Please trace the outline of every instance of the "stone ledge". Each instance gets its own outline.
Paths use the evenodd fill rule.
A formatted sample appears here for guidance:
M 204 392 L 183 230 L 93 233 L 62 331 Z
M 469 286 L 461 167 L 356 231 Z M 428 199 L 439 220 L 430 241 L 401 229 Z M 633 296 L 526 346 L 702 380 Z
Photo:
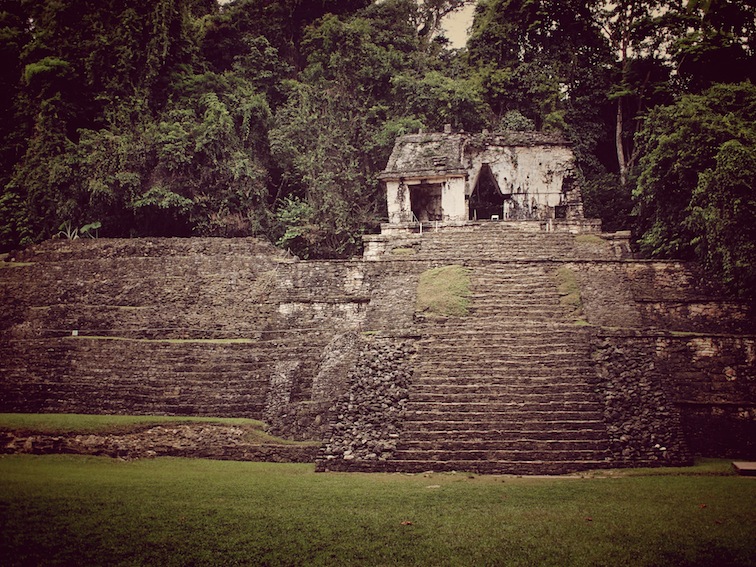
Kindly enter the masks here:
M 736 461 L 732 463 L 733 467 L 739 475 L 744 476 L 756 476 L 756 462 L 744 461 Z

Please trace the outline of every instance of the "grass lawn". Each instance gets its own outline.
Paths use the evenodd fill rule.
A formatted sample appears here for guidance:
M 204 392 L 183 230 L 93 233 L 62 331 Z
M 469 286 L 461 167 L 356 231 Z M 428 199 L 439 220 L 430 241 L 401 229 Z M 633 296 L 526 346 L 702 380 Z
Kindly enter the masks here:
M 80 434 L 95 433 L 116 433 L 132 431 L 136 429 L 160 425 L 165 425 L 185 423 L 215 423 L 225 425 L 243 426 L 263 430 L 264 422 L 243 418 L 199 417 L 167 416 L 104 415 L 82 414 L 44 414 L 0 413 L 0 429 L 29 433 L 59 434 L 74 433 Z
M 588 477 L 521 478 L 500 476 L 313 473 L 312 465 L 255 463 L 164 458 L 126 462 L 100 457 L 44 456 L 7 456 L 0 458 L 0 564 L 5 565 L 333 565 L 701 565 L 754 565 L 756 479 L 725 475 L 728 464 L 709 463 L 699 467 L 623 473 L 601 473 Z

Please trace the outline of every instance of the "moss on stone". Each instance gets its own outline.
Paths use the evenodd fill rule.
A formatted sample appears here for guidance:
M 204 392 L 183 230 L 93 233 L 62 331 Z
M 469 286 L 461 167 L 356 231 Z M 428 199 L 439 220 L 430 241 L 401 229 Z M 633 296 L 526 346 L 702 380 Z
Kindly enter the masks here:
M 560 297 L 560 303 L 570 312 L 570 316 L 577 321 L 583 320 L 582 307 L 582 303 L 579 284 L 574 272 L 566 266 L 562 266 L 557 270 L 556 275 L 558 290 Z
M 575 237 L 575 242 L 585 244 L 594 244 L 599 245 L 605 243 L 604 239 L 597 235 L 593 234 L 580 234 Z
M 391 250 L 391 254 L 396 255 L 412 255 L 417 253 L 416 249 L 412 248 L 404 247 L 399 247 Z
M 422 273 L 419 279 L 417 296 L 416 311 L 423 314 L 433 316 L 464 316 L 468 314 L 470 289 L 470 270 L 460 265 L 450 265 L 431 269 Z

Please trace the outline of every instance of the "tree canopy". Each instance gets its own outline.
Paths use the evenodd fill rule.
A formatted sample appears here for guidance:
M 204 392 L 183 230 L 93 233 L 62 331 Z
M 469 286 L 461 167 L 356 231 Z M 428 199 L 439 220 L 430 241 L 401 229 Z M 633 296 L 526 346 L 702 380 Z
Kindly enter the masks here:
M 673 105 L 657 107 L 651 111 L 639 135 L 639 144 L 642 149 L 641 172 L 634 194 L 637 208 L 640 249 L 650 257 L 698 258 L 734 292 L 749 294 L 756 288 L 756 207 L 756 87 L 750 83 L 715 85 L 703 93 L 686 95 Z

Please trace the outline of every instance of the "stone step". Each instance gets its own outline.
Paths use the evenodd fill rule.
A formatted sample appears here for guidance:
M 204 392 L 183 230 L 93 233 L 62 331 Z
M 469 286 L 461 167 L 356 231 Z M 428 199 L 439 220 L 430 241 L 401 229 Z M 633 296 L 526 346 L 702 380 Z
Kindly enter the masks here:
M 416 369 L 413 377 L 413 384 L 417 392 L 434 393 L 447 393 L 465 395 L 486 395 L 498 393 L 513 393 L 524 392 L 538 394 L 580 392 L 594 391 L 600 380 L 592 368 L 581 371 L 561 369 L 525 368 L 519 372 L 489 371 L 485 369 L 466 371 L 451 369 L 447 372 L 427 368 Z
M 417 254 L 429 256 L 434 255 L 441 258 L 448 257 L 479 260 L 486 259 L 504 261 L 532 261 L 545 260 L 552 261 L 566 259 L 578 258 L 584 255 L 583 251 L 578 251 L 570 246 L 541 246 L 537 243 L 515 246 L 498 245 L 491 243 L 482 244 L 477 246 L 461 243 L 436 243 L 422 242 Z
M 566 317 L 560 313 L 559 316 L 535 320 L 518 318 L 518 314 L 510 312 L 504 313 L 498 311 L 488 312 L 483 311 L 471 316 L 425 318 L 421 315 L 417 318 L 419 334 L 431 334 L 434 329 L 445 330 L 454 325 L 467 330 L 476 330 L 490 326 L 495 330 L 509 329 L 538 330 L 544 331 L 553 330 L 563 330 L 568 327 L 577 330 L 582 330 L 586 328 L 575 325 L 571 317 Z
M 429 343 L 419 342 L 419 348 L 428 350 L 435 354 L 441 353 L 445 355 L 454 356 L 460 354 L 466 354 L 467 359 L 473 355 L 481 357 L 495 357 L 499 360 L 541 360 L 546 361 L 572 359 L 582 356 L 589 356 L 589 345 L 573 342 L 569 344 L 552 344 L 552 348 L 545 350 L 539 348 L 546 343 L 542 341 L 527 343 L 521 343 L 514 341 L 495 342 L 491 341 L 462 341 L 456 342 L 446 341 L 442 342 Z
M 567 382 L 555 383 L 550 380 L 546 380 L 539 382 L 530 381 L 521 383 L 481 384 L 462 384 L 452 383 L 440 384 L 436 381 L 425 380 L 420 383 L 417 378 L 413 381 L 411 392 L 413 398 L 427 399 L 440 398 L 459 399 L 473 401 L 477 400 L 481 401 L 514 395 L 525 396 L 533 396 L 548 395 L 552 396 L 571 395 L 589 396 L 596 395 L 596 384 L 584 382 Z
M 488 386 L 502 388 L 507 392 L 511 387 L 512 391 L 527 389 L 531 386 L 547 386 L 554 380 L 564 381 L 571 380 L 581 388 L 595 386 L 600 382 L 595 373 L 588 371 L 581 373 L 565 373 L 555 369 L 551 372 L 541 369 L 527 369 L 528 374 L 511 374 L 479 371 L 467 372 L 467 373 L 452 369 L 447 372 L 440 371 L 434 372 L 424 372 L 415 377 L 416 383 L 432 386 L 443 392 L 448 385 L 468 386 L 472 388 L 481 388 Z
M 456 329 L 446 326 L 443 321 L 434 328 L 426 328 L 420 342 L 426 341 L 449 342 L 455 343 L 461 340 L 476 342 L 484 342 L 489 339 L 504 340 L 550 341 L 554 342 L 558 341 L 579 344 L 586 343 L 590 330 L 570 323 L 564 323 L 560 325 L 538 326 L 515 326 L 493 322 L 489 325 L 480 322 L 462 318 L 464 325 L 457 325 Z
M 567 357 L 540 357 L 536 355 L 504 358 L 493 354 L 479 353 L 472 348 L 468 354 L 458 353 L 449 353 L 443 350 L 433 351 L 444 362 L 423 361 L 414 364 L 415 372 L 453 376 L 463 376 L 467 374 L 494 376 L 498 375 L 513 376 L 532 376 L 542 369 L 550 376 L 562 374 L 566 376 L 576 373 L 580 374 L 591 371 L 593 367 L 590 361 L 566 364 Z
M 497 298 L 503 301 L 521 299 L 519 300 L 543 301 L 547 301 L 559 296 L 557 287 L 553 280 L 525 282 L 519 279 L 520 285 L 498 279 L 487 281 L 480 281 L 473 277 L 471 280 L 469 289 L 471 296 L 478 296 L 484 298 Z
M 544 246 L 565 246 L 574 244 L 574 238 L 570 235 L 543 232 L 535 233 L 529 233 L 508 231 L 504 232 L 498 231 L 483 231 L 476 233 L 467 233 L 461 232 L 424 232 L 420 239 L 424 243 L 438 244 L 453 243 L 466 244 L 470 246 L 477 244 L 489 245 L 496 244 L 510 244 L 514 246 L 520 244 L 530 244 Z
M 500 284 L 506 284 L 517 290 L 538 289 L 549 289 L 549 286 L 554 287 L 556 283 L 555 277 L 557 268 L 551 267 L 537 266 L 523 268 L 521 265 L 501 263 L 496 266 L 479 266 L 471 267 L 469 273 L 471 282 L 495 285 Z M 534 284 L 542 286 L 533 288 Z
M 578 251 L 572 243 L 565 241 L 551 241 L 540 238 L 493 238 L 489 237 L 483 238 L 465 238 L 461 236 L 452 236 L 438 237 L 431 236 L 420 239 L 420 252 L 448 252 L 452 253 L 469 252 L 476 252 L 480 255 L 489 256 L 511 257 L 523 254 L 527 257 L 557 253 L 569 253 L 574 254 Z
M 552 439 L 548 440 L 540 439 L 515 438 L 509 439 L 459 439 L 453 436 L 443 440 L 438 439 L 430 440 L 423 440 L 413 439 L 400 442 L 398 449 L 404 451 L 417 451 L 432 452 L 509 451 L 536 452 L 557 451 L 561 452 L 566 451 L 576 452 L 585 451 L 596 451 L 605 452 L 608 448 L 608 439 Z
M 442 259 L 451 258 L 465 260 L 472 258 L 479 260 L 484 259 L 504 261 L 553 261 L 565 259 L 576 259 L 582 257 L 581 253 L 570 247 L 549 246 L 543 247 L 536 244 L 510 247 L 488 243 L 477 246 L 472 246 L 460 243 L 443 243 L 445 244 L 422 242 L 415 257 L 433 257 Z
M 502 285 L 500 289 L 480 289 L 472 288 L 469 298 L 472 304 L 490 304 L 496 302 L 503 306 L 512 306 L 519 305 L 532 307 L 536 311 L 545 311 L 550 307 L 559 306 L 559 294 L 555 291 L 540 292 L 514 291 Z
M 430 393 L 418 392 L 415 388 L 411 392 L 409 398 L 411 405 L 418 404 L 444 404 L 448 410 L 452 406 L 459 406 L 463 405 L 467 407 L 485 406 L 489 409 L 499 405 L 504 406 L 515 404 L 526 404 L 530 405 L 539 404 L 561 404 L 572 406 L 578 404 L 599 403 L 590 400 L 596 397 L 596 393 L 587 393 L 583 391 L 572 391 L 532 393 L 522 387 L 519 392 L 508 392 L 500 391 L 481 394 L 450 393 L 445 391 Z
M 415 420 L 407 420 L 404 426 L 405 434 L 409 435 L 419 431 L 430 432 L 446 431 L 448 435 L 452 435 L 457 431 L 479 430 L 502 431 L 516 430 L 529 431 L 573 431 L 577 432 L 588 430 L 605 431 L 606 427 L 602 415 L 593 417 L 582 415 L 576 418 L 557 419 L 553 416 L 547 422 L 541 415 L 522 419 L 515 423 L 508 423 L 500 419 L 492 419 L 486 415 L 478 415 L 474 420 L 469 414 L 465 416 L 450 416 L 445 418 L 436 414 L 435 419 Z
M 579 341 L 560 340 L 556 339 L 550 340 L 543 337 L 531 338 L 519 337 L 521 338 L 496 336 L 487 338 L 481 337 L 477 339 L 462 338 L 458 340 L 422 340 L 417 343 L 419 348 L 426 349 L 436 353 L 454 352 L 465 347 L 475 351 L 476 356 L 487 355 L 497 356 L 502 352 L 516 352 L 523 356 L 530 353 L 567 352 L 572 352 L 574 356 L 587 356 L 591 353 L 589 345 L 583 344 Z
M 432 232 L 423 232 L 419 240 L 423 244 L 443 245 L 448 243 L 472 245 L 479 244 L 491 246 L 496 245 L 508 245 L 515 246 L 519 245 L 564 246 L 571 245 L 574 241 L 572 237 L 565 238 L 561 235 L 543 232 L 537 233 L 486 231 L 466 233 L 462 232 Z
M 423 361 L 414 364 L 414 370 L 422 374 L 446 376 L 464 376 L 470 374 L 488 376 L 534 376 L 541 375 L 548 376 L 561 375 L 568 376 L 589 373 L 593 371 L 593 365 L 588 361 L 579 364 L 575 363 L 566 364 L 564 359 L 555 358 L 548 361 L 534 358 L 512 358 L 504 359 L 488 357 L 476 358 L 475 352 L 471 352 L 466 356 L 461 353 L 453 355 L 443 352 L 438 352 L 439 357 L 443 356 L 443 362 Z
M 451 471 L 482 474 L 527 475 L 559 475 L 594 469 L 608 468 L 612 466 L 612 462 L 607 459 L 583 460 L 568 459 L 559 461 L 551 459 L 545 460 L 463 460 L 459 459 L 443 461 L 436 461 L 424 459 L 411 460 L 406 458 L 402 460 L 363 462 L 345 462 L 335 463 L 327 462 L 323 464 L 324 470 L 337 470 L 355 472 L 397 472 L 412 473 L 435 472 L 447 472 Z
M 586 340 L 588 331 L 584 328 L 580 328 L 570 324 L 565 324 L 561 327 L 551 327 L 542 329 L 535 327 L 524 327 L 492 324 L 489 328 L 482 324 L 478 324 L 450 329 L 440 325 L 434 329 L 428 329 L 419 343 L 432 342 L 449 342 L 454 343 L 462 341 L 481 342 L 488 340 L 499 342 L 507 340 L 513 341 L 517 340 L 545 342 L 561 342 L 581 344 Z
M 500 429 L 457 430 L 453 431 L 445 430 L 436 431 L 430 430 L 413 430 L 405 429 L 402 434 L 408 444 L 423 441 L 447 441 L 451 440 L 466 441 L 498 440 L 523 441 L 553 441 L 562 440 L 570 442 L 577 440 L 587 440 L 606 441 L 607 437 L 606 431 L 602 423 L 596 423 L 593 428 L 583 429 L 547 429 L 537 430 L 518 427 L 506 430 Z
M 543 412 L 601 412 L 604 408 L 604 404 L 597 402 L 578 399 L 561 399 L 555 400 L 551 398 L 542 399 L 529 397 L 504 401 L 495 400 L 484 402 L 455 401 L 447 399 L 442 401 L 418 399 L 411 394 L 406 407 L 406 412 L 413 412 L 417 415 L 426 415 L 430 412 L 437 412 L 445 414 L 484 413 L 528 412 L 534 411 Z
M 429 450 L 397 449 L 394 453 L 393 459 L 397 461 L 408 460 L 423 460 L 435 462 L 452 461 L 515 461 L 519 460 L 530 461 L 600 461 L 609 456 L 608 451 L 599 449 L 573 450 L 481 450 Z
M 475 423 L 483 423 L 498 424 L 499 427 L 509 424 L 513 424 L 526 421 L 541 420 L 545 423 L 552 423 L 571 420 L 600 420 L 603 415 L 603 409 L 585 410 L 520 408 L 515 408 L 505 411 L 447 411 L 414 409 L 406 411 L 406 421 L 411 422 L 421 422 L 426 423 L 444 421 L 455 421 L 466 422 L 471 425 Z
M 523 313 L 527 313 L 527 317 L 532 321 L 545 321 L 556 320 L 565 321 L 570 312 L 557 303 L 546 305 L 540 302 L 514 301 L 497 301 L 493 299 L 489 301 L 483 301 L 471 302 L 468 306 L 468 316 L 500 317 L 512 320 L 522 316 Z

